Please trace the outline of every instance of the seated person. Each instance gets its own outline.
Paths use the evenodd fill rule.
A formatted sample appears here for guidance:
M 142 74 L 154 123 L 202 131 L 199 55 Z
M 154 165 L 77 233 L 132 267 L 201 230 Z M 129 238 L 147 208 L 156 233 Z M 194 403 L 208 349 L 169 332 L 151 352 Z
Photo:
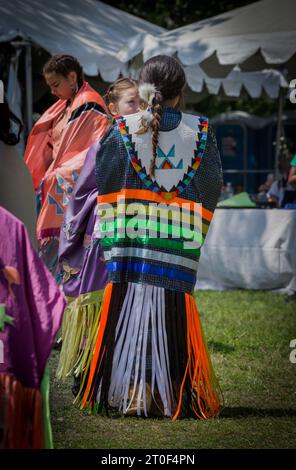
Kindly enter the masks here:
M 288 180 L 288 182 L 295 190 L 296 188 L 296 152 L 292 159 L 290 163 L 291 168 L 290 169 Z
M 267 193 L 270 189 L 272 184 L 274 181 L 274 177 L 273 173 L 269 173 L 267 176 L 266 181 L 262 184 L 259 186 L 258 190 L 259 194 L 263 193 Z
M 284 208 L 286 204 L 296 202 L 296 192 L 295 188 L 290 182 L 291 180 L 289 172 L 292 158 L 292 154 L 288 146 L 287 149 L 280 160 L 279 164 L 279 168 L 281 176 L 279 180 L 273 182 L 267 194 L 269 203 L 273 203 L 276 207 L 280 208 Z
M 295 190 L 296 188 L 296 153 L 295 153 L 290 163 L 291 168 L 290 169 L 289 175 L 288 182 Z M 287 296 L 287 300 L 289 301 L 291 300 L 296 301 L 296 274 L 295 274 L 292 281 L 290 285 L 290 291 L 288 295 Z M 296 205 L 296 200 L 295 203 Z

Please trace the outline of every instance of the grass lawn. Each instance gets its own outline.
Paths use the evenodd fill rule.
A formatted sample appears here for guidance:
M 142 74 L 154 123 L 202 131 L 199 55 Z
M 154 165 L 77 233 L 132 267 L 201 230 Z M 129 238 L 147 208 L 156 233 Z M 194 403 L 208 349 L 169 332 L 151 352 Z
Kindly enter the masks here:
M 116 449 L 143 448 L 147 449 L 168 448 L 182 449 L 217 448 L 296 448 L 296 365 L 289 362 L 290 341 L 296 337 L 296 302 L 286 303 L 283 295 L 268 292 L 236 290 L 223 292 L 203 291 L 196 293 L 197 305 L 211 354 L 215 371 L 220 383 L 224 398 L 224 408 L 219 418 L 203 421 L 189 419 L 173 422 L 167 418 L 163 419 L 123 418 L 112 419 L 96 415 L 90 416 L 78 410 L 72 403 L 73 398 L 71 392 L 72 379 L 65 383 L 58 382 L 54 376 L 59 351 L 54 351 L 50 360 L 51 378 L 51 394 L 50 398 L 53 434 L 55 448 L 97 448 Z

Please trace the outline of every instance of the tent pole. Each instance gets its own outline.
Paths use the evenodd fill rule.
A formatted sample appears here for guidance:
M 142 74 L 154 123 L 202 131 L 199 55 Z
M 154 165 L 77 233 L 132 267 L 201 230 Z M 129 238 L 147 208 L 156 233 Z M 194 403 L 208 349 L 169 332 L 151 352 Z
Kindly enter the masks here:
M 32 67 L 31 48 L 31 44 L 26 43 L 25 48 L 26 57 L 25 55 L 26 89 L 26 106 L 27 110 L 26 117 L 27 123 L 26 121 L 26 126 L 27 136 L 32 128 L 33 122 L 32 114 L 33 116 L 33 104 L 32 81 Z
M 284 102 L 285 95 L 284 93 L 284 89 L 281 87 L 279 92 L 278 105 L 277 127 L 276 136 L 275 160 L 275 177 L 277 181 L 279 177 L 279 160 L 281 152 L 281 148 L 282 126 L 282 121 Z

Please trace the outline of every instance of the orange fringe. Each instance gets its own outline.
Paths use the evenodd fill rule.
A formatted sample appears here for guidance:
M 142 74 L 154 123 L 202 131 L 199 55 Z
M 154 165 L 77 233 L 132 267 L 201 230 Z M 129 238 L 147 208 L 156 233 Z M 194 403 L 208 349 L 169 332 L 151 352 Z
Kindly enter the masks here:
M 173 421 L 176 420 L 181 410 L 182 405 L 184 384 L 189 379 L 191 384 L 192 396 L 192 409 L 198 418 L 204 420 L 218 415 L 222 406 L 222 395 L 215 375 L 213 369 L 210 357 L 204 337 L 194 297 L 185 293 L 187 325 L 187 341 L 188 359 L 182 383 L 180 389 L 179 400 L 177 409 L 173 417 Z M 195 402 L 195 396 L 198 406 L 196 410 Z
M 43 419 L 42 406 L 42 398 L 39 390 L 23 387 L 21 383 L 12 376 L 4 374 L 0 374 L 0 420 L 4 422 L 4 430 L 3 435 L 2 448 L 11 449 L 39 449 L 44 447 Z
M 81 409 L 89 404 L 92 398 L 93 393 L 92 386 L 99 355 L 102 346 L 102 342 L 107 322 L 110 303 L 111 299 L 112 291 L 112 283 L 108 283 L 105 289 L 103 301 L 102 306 L 102 310 L 101 317 L 98 330 L 98 334 L 93 358 L 91 364 L 89 376 L 87 386 L 81 402 Z M 104 354 L 104 350 L 101 359 L 102 360 Z

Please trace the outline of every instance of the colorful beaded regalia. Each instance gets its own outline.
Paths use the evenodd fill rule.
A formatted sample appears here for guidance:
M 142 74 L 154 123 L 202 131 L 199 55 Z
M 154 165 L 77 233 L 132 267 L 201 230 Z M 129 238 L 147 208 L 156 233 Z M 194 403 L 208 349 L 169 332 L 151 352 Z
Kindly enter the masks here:
M 25 161 L 31 173 L 35 191 L 38 217 L 37 222 L 37 237 L 39 245 L 39 254 L 59 284 L 61 280 L 58 259 L 59 236 L 65 210 L 72 195 L 73 190 L 82 168 L 87 153 L 91 145 L 102 137 L 110 125 L 105 104 L 101 96 L 85 81 L 68 107 L 66 100 L 60 99 L 45 112 L 34 126 L 29 136 L 25 154 Z
M 81 400 L 81 406 L 110 412 L 115 410 L 126 415 L 134 414 L 147 416 L 160 415 L 174 418 L 193 416 L 204 419 L 218 415 L 221 408 L 221 394 L 206 346 L 193 294 L 201 248 L 210 225 L 221 188 L 222 180 L 221 163 L 214 136 L 207 119 L 182 113 L 171 108 L 163 108 L 157 151 L 155 179 L 147 173 L 152 155 L 151 133 L 137 134 L 141 113 L 116 118 L 116 123 L 105 137 L 97 154 L 96 173 L 98 192 L 98 210 L 97 235 L 102 241 L 108 273 L 108 282 L 105 290 L 99 327 L 90 368 L 82 379 L 82 385 L 77 400 Z

